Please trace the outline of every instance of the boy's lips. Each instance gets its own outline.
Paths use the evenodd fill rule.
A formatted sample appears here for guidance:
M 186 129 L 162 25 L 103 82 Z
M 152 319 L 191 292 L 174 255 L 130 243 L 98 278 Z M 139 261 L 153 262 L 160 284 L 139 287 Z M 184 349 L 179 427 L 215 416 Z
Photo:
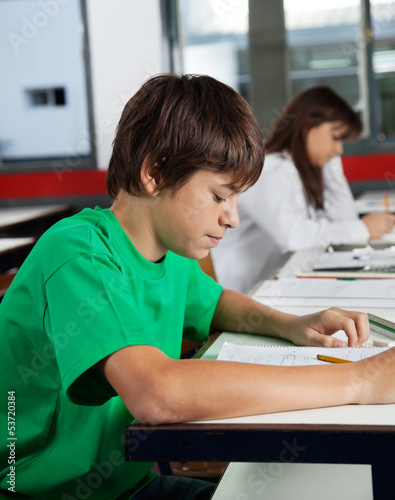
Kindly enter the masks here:
M 211 241 L 214 246 L 217 246 L 219 242 L 222 238 L 222 237 L 213 236 L 209 235 L 207 235 L 208 237 Z

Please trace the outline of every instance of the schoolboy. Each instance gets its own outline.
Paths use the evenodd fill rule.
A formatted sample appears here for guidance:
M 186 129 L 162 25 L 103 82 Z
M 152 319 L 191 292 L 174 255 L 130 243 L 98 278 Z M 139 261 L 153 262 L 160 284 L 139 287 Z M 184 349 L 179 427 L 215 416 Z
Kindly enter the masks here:
M 173 478 L 153 478 L 149 464 L 123 461 L 122 431 L 134 418 L 149 424 L 206 419 L 339 404 L 395 401 L 393 363 L 386 364 L 386 376 L 370 360 L 343 366 L 285 368 L 200 360 L 179 360 L 182 336 L 199 341 L 206 339 L 210 327 L 237 331 L 254 314 L 262 318 L 255 332 L 287 338 L 298 344 L 332 346 L 340 343 L 329 335 L 344 328 L 352 346 L 365 343 L 369 333 L 366 315 L 335 309 L 304 317 L 296 317 L 274 311 L 236 292 L 223 289 L 201 271 L 196 261 L 206 256 L 230 228 L 238 226 L 236 202 L 239 194 L 258 179 L 263 163 L 262 135 L 248 105 L 235 91 L 209 77 L 161 75 L 148 80 L 125 107 L 118 128 L 108 172 L 108 192 L 116 199 L 110 210 L 88 209 L 55 225 L 43 235 L 19 271 L 0 308 L 2 404 L 1 425 L 6 429 L 7 397 L 16 398 L 16 481 L 14 498 L 75 499 L 209 498 L 211 488 L 187 481 L 173 485 Z M 2 451 L 1 493 L 9 495 L 7 452 Z

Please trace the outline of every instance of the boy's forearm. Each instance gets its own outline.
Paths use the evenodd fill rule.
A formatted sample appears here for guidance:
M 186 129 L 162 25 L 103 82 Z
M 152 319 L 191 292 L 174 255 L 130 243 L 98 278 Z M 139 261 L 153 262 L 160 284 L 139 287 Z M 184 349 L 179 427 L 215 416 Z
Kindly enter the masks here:
M 278 311 L 270 307 L 264 305 L 241 293 L 228 289 L 224 289 L 217 306 L 212 323 L 212 328 L 218 330 L 245 333 L 253 333 L 283 338 L 289 338 L 287 330 L 287 323 L 295 316 Z
M 234 417 L 257 414 L 356 403 L 360 402 L 360 386 L 354 383 L 357 366 L 343 365 L 284 367 L 221 361 L 197 360 L 172 360 L 155 348 L 148 346 L 129 346 L 109 356 L 106 361 L 100 363 L 99 367 L 134 416 L 141 422 L 151 424 L 158 424 Z M 366 388 L 367 382 L 362 380 L 361 386 Z
M 344 384 L 344 379 L 353 380 L 353 367 L 345 366 L 284 367 L 255 365 L 249 365 L 242 363 L 222 362 L 199 360 L 183 360 L 173 364 L 174 369 L 173 384 L 168 385 L 171 389 L 166 396 L 166 409 L 170 410 L 164 423 L 175 421 L 205 420 L 303 409 L 359 403 L 359 391 L 355 384 Z

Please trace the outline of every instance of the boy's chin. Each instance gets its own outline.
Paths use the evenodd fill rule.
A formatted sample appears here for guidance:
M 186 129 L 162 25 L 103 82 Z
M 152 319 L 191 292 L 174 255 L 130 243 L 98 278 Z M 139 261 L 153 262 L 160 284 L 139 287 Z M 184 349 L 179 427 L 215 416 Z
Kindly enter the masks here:
M 193 260 L 197 260 L 198 261 L 203 259 L 209 255 L 209 249 L 203 249 L 205 250 L 201 250 L 193 252 L 190 254 L 185 256 Z
M 181 256 L 192 260 L 196 260 L 198 261 L 202 259 L 203 259 L 209 255 L 209 249 L 199 249 L 188 251 L 178 251 L 174 249 L 173 248 L 173 252 Z

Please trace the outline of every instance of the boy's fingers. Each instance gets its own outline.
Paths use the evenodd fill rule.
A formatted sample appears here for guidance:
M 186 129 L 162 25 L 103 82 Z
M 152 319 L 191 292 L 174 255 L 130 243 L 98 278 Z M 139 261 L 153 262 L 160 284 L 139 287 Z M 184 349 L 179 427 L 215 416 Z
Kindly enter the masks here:
M 359 345 L 364 345 L 368 339 L 370 334 L 370 330 L 368 318 L 367 314 L 364 313 L 348 312 L 349 317 L 351 322 L 347 324 L 348 331 L 350 332 L 350 336 L 346 329 L 345 332 L 349 339 L 352 337 L 353 341 L 350 345 L 350 341 L 349 343 L 350 346 Z

